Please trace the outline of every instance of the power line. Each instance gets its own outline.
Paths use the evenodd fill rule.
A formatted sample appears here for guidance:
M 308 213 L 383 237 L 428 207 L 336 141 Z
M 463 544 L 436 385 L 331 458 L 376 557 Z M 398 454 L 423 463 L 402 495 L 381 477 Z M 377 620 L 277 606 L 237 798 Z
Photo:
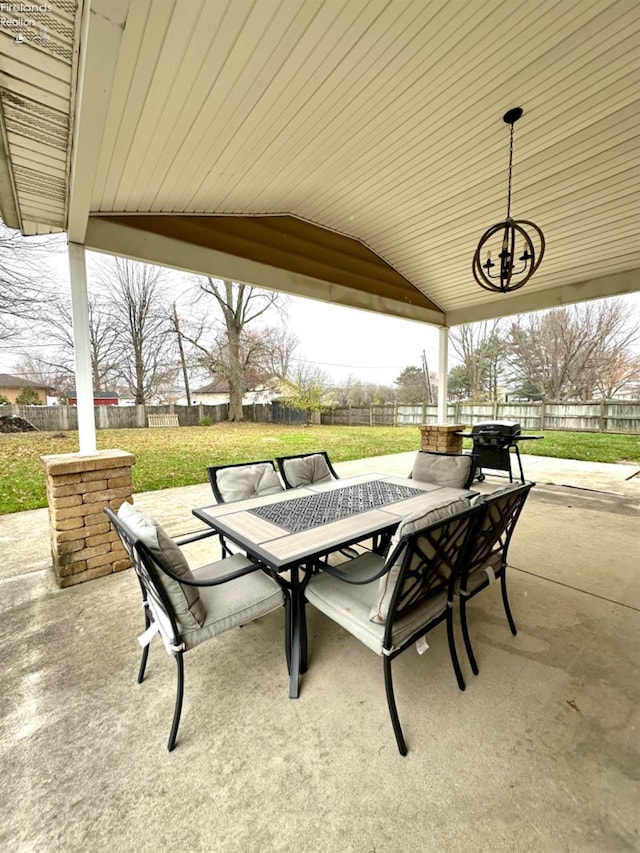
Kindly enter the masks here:
M 337 367 L 358 369 L 395 370 L 402 370 L 407 366 L 406 364 L 400 365 L 359 365 L 324 362 L 302 357 L 292 357 L 291 361 L 303 362 L 321 366 L 332 367 Z

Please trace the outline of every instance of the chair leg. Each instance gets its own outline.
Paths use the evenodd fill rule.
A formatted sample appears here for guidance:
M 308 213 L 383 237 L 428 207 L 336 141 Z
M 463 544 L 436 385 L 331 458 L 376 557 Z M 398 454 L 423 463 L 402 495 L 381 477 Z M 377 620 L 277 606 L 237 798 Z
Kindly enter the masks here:
M 174 750 L 181 714 L 184 690 L 184 671 L 183 652 L 177 652 L 175 656 L 177 667 L 177 684 L 176 701 L 171 729 L 167 747 L 169 752 Z
M 471 668 L 474 675 L 478 675 L 479 670 L 475 656 L 471 644 L 468 628 L 466 608 L 466 598 L 462 596 L 460 598 L 460 618 L 465 647 Z
M 455 642 L 453 620 L 453 607 L 449 606 L 447 610 L 446 620 L 447 626 L 447 634 L 451 659 L 458 685 L 460 690 L 464 691 L 466 687 L 462 673 L 457 653 Z
M 383 656 L 383 661 L 385 685 L 388 707 L 398 748 L 401 755 L 406 756 L 407 752 L 407 748 L 400 723 L 394 694 L 391 669 L 391 658 L 387 656 Z
M 514 636 L 517 635 L 517 630 L 511 611 L 508 598 L 506 583 L 506 566 L 502 566 L 501 583 L 502 599 L 511 632 Z
M 143 647 L 142 653 L 142 657 L 137 678 L 137 683 L 142 683 L 145 673 L 149 651 L 149 643 Z M 151 621 L 146 605 L 144 609 L 145 621 L 145 631 L 150 627 Z

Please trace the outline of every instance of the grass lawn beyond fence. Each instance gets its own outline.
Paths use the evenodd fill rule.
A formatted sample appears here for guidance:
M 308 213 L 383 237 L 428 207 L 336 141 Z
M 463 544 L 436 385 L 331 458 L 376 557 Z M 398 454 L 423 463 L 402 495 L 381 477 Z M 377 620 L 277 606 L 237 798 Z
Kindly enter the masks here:
M 268 459 L 278 456 L 325 449 L 335 462 L 417 450 L 421 441 L 417 427 L 362 427 L 322 426 L 302 427 L 247 423 L 219 423 L 212 426 L 157 429 L 101 430 L 97 432 L 97 449 L 118 449 L 132 452 L 137 460 L 133 470 L 133 491 L 140 492 L 207 482 L 206 465 Z M 44 472 L 39 458 L 43 455 L 75 452 L 79 446 L 77 432 L 59 433 L 38 433 L 0 434 L 0 515 L 47 506 Z M 521 449 L 530 454 L 608 463 L 640 463 L 640 436 L 592 433 L 546 432 L 544 441 L 526 443 Z M 465 447 L 471 447 L 471 440 L 465 440 Z

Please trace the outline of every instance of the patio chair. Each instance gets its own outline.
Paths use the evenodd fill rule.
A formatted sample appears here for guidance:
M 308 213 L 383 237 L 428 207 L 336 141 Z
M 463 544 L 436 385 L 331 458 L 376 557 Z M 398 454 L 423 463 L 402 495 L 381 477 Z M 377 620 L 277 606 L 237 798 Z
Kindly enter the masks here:
M 515 637 L 517 630 L 511 611 L 508 598 L 506 581 L 507 559 L 509 546 L 514 530 L 530 491 L 535 483 L 528 483 L 508 486 L 484 497 L 477 503 L 485 510 L 461 574 L 459 585 L 461 627 L 466 650 L 473 674 L 477 675 L 479 670 L 470 639 L 467 618 L 467 602 L 486 589 L 496 580 L 500 579 L 503 605 L 511 632 Z
M 399 752 L 404 756 L 407 749 L 397 710 L 393 687 L 391 665 L 393 659 L 421 639 L 441 622 L 446 621 L 450 655 L 459 688 L 465 689 L 454 640 L 452 611 L 454 587 L 468 543 L 483 510 L 480 506 L 471 506 L 468 498 L 460 498 L 429 511 L 416 512 L 404 519 L 393 536 L 386 557 L 367 552 L 349 563 L 346 572 L 327 565 L 322 573 L 310 577 L 306 583 L 305 596 L 308 602 L 344 628 L 382 658 L 388 708 Z
M 318 451 L 308 453 L 292 455 L 284 457 L 277 457 L 276 461 L 287 490 L 315 484 L 329 482 L 339 479 L 326 451 Z M 356 548 L 344 547 L 337 552 L 350 559 L 359 556 L 360 552 Z
M 468 489 L 473 481 L 477 464 L 477 458 L 474 454 L 456 453 L 450 453 L 422 450 L 417 453 L 412 470 L 409 477 L 419 481 L 455 488 Z
M 326 450 L 318 450 L 311 453 L 297 453 L 292 456 L 278 456 L 276 460 L 285 485 L 289 489 L 296 489 L 302 486 L 309 486 L 315 483 L 329 483 L 333 480 L 339 480 Z
M 333 467 L 326 451 L 317 451 L 309 453 L 299 454 L 275 458 L 287 490 L 288 489 L 340 479 Z
M 184 690 L 184 654 L 204 642 L 234 627 L 244 625 L 285 605 L 286 609 L 285 652 L 289 663 L 290 610 L 288 597 L 279 583 L 263 571 L 263 566 L 238 554 L 202 567 L 192 572 L 179 546 L 209 536 L 213 531 L 192 535 L 179 542 L 174 542 L 154 520 L 124 502 L 116 515 L 109 507 L 105 511 L 130 557 L 142 594 L 146 629 L 138 639 L 143 649 L 137 682 L 143 682 L 148 656 L 149 644 L 155 634 L 159 633 L 168 654 L 173 656 L 177 665 L 177 689 L 174 713 L 167 747 L 170 752 L 174 749 L 181 715 Z
M 220 504 L 264 495 L 275 494 L 284 491 L 284 487 L 272 460 L 213 466 L 207 466 L 210 483 L 216 502 Z M 228 544 L 222 535 L 218 535 L 223 557 L 240 551 L 237 546 Z

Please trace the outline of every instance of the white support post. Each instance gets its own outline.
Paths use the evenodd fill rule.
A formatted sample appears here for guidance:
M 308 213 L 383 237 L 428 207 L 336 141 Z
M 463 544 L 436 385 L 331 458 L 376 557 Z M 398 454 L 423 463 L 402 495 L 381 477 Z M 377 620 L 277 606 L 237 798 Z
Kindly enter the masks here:
M 96 451 L 96 434 L 94 412 L 94 399 L 92 382 L 88 295 L 85 255 L 85 247 L 81 244 L 70 242 L 68 246 L 71 289 L 74 347 L 79 437 L 79 452 L 84 453 L 92 453 Z
M 446 326 L 439 327 L 439 370 L 438 393 L 438 424 L 443 425 L 447 425 L 448 391 L 448 358 L 449 330 Z

